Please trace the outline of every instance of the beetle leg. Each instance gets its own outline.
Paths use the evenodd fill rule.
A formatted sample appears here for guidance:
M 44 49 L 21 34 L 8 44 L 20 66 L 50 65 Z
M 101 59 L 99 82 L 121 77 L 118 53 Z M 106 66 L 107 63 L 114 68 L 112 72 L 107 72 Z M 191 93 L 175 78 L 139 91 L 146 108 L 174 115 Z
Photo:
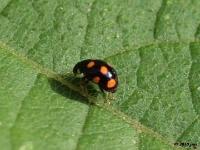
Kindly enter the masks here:
M 89 81 L 85 75 L 83 78 L 83 82 L 86 84 L 88 84 Z
M 89 82 L 85 76 L 81 79 L 80 84 L 81 90 L 87 95 L 88 95 L 88 91 L 86 86 L 88 82 Z
M 105 94 L 105 93 L 103 89 L 100 85 L 98 85 L 100 90 L 101 90 L 101 92 Z
M 109 106 L 115 98 L 114 99 L 113 93 L 106 93 L 105 100 L 105 104 L 106 102 Z

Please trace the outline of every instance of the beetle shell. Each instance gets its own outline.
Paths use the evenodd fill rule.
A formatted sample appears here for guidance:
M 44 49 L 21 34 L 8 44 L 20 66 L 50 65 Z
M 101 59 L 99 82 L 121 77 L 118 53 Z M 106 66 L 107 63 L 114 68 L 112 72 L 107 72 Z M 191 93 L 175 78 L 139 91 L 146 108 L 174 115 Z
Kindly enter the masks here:
M 85 79 L 93 82 L 96 84 L 98 84 L 100 89 L 103 91 L 112 92 L 112 93 L 116 92 L 116 91 L 118 84 L 118 80 L 117 73 L 115 69 L 109 65 L 104 61 L 96 59 L 88 59 L 79 62 L 74 66 L 73 71 L 74 74 L 78 74 L 82 73 Z

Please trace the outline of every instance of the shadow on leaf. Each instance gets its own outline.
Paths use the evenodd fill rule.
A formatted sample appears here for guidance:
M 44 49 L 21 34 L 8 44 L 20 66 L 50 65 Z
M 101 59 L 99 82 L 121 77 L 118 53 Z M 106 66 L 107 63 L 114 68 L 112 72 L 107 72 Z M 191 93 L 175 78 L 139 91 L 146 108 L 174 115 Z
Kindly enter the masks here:
M 48 78 L 48 80 L 51 86 L 52 90 L 53 90 L 57 93 L 65 97 L 85 104 L 89 104 L 89 103 L 88 99 L 84 97 L 79 93 L 72 90 L 68 87 L 60 82 L 52 78 Z M 87 93 L 88 91 L 88 95 L 94 98 L 96 98 L 98 96 L 98 92 L 94 87 L 92 84 L 88 83 L 84 83 L 82 79 L 83 78 L 80 78 L 73 76 L 57 75 L 61 77 L 62 77 L 65 81 L 72 84 L 81 90 L 82 89 Z

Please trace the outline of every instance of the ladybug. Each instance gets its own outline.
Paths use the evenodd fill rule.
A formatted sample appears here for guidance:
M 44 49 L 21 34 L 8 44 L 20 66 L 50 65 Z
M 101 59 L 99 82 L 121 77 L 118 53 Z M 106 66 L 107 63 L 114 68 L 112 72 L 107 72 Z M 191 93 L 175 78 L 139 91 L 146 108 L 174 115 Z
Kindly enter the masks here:
M 114 68 L 113 68 L 104 61 L 103 60 L 93 59 L 87 59 L 82 61 L 81 61 L 76 64 L 73 69 L 73 73 L 76 75 L 77 74 L 83 74 L 83 79 L 85 79 L 87 81 L 91 81 L 98 85 L 101 91 L 103 92 L 105 91 L 115 93 L 118 85 L 118 79 L 117 74 Z

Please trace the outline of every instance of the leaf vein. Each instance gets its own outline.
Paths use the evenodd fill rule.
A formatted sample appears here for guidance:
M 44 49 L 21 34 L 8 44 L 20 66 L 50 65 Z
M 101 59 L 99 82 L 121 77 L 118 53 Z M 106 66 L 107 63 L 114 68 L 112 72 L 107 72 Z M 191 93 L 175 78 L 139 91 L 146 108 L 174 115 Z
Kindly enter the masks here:
M 199 119 L 199 115 L 190 123 L 192 124 L 189 124 L 187 128 L 178 136 L 180 137 L 177 137 L 177 141 L 181 141 L 181 138 L 192 128 Z
M 85 31 L 84 40 L 82 41 L 84 41 L 82 45 L 80 55 L 80 59 L 82 59 L 82 57 L 84 54 L 84 52 L 83 51 L 85 46 L 84 45 L 88 43 L 88 39 L 87 39 L 89 34 L 89 30 L 91 23 L 91 18 L 90 18 L 92 15 L 94 9 L 95 3 L 96 5 L 97 0 L 94 0 L 91 5 L 90 7 L 90 11 L 87 13 L 87 23 Z
M 79 136 L 77 141 L 76 144 L 77 142 L 75 149 L 76 150 L 78 150 L 80 145 L 79 145 L 82 137 L 84 137 L 82 136 L 86 134 L 84 134 L 87 123 L 89 118 L 89 114 L 91 109 L 90 105 L 87 112 L 87 113 L 85 117 L 85 120 L 82 127 L 80 136 Z
M 10 130 L 10 141 L 12 149 L 13 149 L 13 145 L 14 141 L 13 143 L 11 136 L 12 138 L 12 131 L 16 123 L 20 116 L 20 112 L 22 108 L 25 101 L 29 94 L 32 90 L 33 89 L 38 77 L 38 75 L 37 75 L 34 82 L 33 83 L 32 87 L 30 88 L 26 95 L 27 96 L 23 96 L 25 97 L 21 100 L 19 108 L 17 112 L 16 117 L 14 121 L 12 126 L 11 126 L 9 130 Z
M 153 37 L 156 41 L 157 37 L 157 28 L 159 24 L 160 19 L 163 11 L 166 5 L 166 0 L 162 0 L 161 5 L 156 14 L 156 17 L 154 25 L 153 33 Z
M 197 111 L 195 106 L 194 108 L 195 103 L 194 105 L 193 91 L 192 93 L 191 81 L 190 77 L 192 76 L 192 70 L 194 62 L 193 63 L 193 59 L 192 56 L 193 58 L 191 47 L 191 42 L 189 45 L 190 56 L 191 58 L 192 63 L 191 61 L 189 72 L 188 75 L 188 86 L 190 93 L 190 95 L 192 100 L 191 104 L 192 102 L 192 106 L 196 114 L 198 114 L 198 109 Z

